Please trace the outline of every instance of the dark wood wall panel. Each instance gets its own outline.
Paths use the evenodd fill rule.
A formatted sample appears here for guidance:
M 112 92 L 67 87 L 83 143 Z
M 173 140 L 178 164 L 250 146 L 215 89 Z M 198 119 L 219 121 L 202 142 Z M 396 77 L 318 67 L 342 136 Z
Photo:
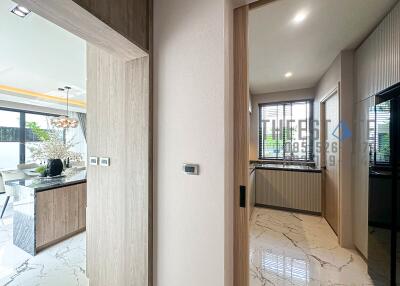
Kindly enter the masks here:
M 115 0 L 111 1 L 107 0 L 72 0 L 85 9 L 135 44 L 146 51 L 149 50 L 149 3 L 152 0 Z

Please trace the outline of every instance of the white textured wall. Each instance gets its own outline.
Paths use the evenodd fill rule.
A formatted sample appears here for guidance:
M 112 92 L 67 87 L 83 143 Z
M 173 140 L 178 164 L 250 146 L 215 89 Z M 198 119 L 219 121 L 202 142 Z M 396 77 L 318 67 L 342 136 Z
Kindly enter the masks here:
M 355 171 L 354 176 L 356 178 L 353 183 L 354 196 L 353 199 L 353 223 L 354 227 L 353 232 L 355 246 L 362 252 L 366 258 L 368 255 L 368 205 L 369 155 L 369 151 L 366 147 L 368 140 L 368 126 L 366 120 L 368 117 L 368 108 L 374 104 L 374 95 L 396 83 L 400 82 L 400 3 L 398 3 L 373 32 L 362 44 L 356 51 L 355 56 L 355 68 L 357 87 L 355 128 L 356 126 L 356 140 L 354 146 L 353 162 Z
M 400 81 L 400 3 L 398 3 L 368 38 L 363 43 L 357 50 L 356 54 L 357 70 L 357 87 L 358 101 L 365 99 Z
M 229 66 L 230 58 L 226 53 L 231 51 L 229 37 L 231 23 L 226 16 L 230 15 L 229 1 L 216 0 L 189 1 L 185 0 L 154 0 L 154 57 L 155 129 L 155 242 L 155 281 L 157 286 L 212 286 L 231 285 L 231 266 L 232 212 L 231 191 L 228 184 L 231 179 L 231 167 L 225 167 L 231 160 L 226 157 L 231 156 L 231 124 L 232 120 Z M 184 162 L 200 163 L 200 176 L 188 176 L 182 173 L 182 166 Z
M 251 98 L 252 112 L 250 116 L 250 145 L 249 152 L 250 150 L 249 159 L 252 160 L 257 160 L 258 158 L 259 126 L 259 104 L 286 101 L 300 100 L 307 99 L 313 99 L 315 95 L 313 87 L 308 89 L 303 89 L 287 91 L 271 93 L 252 95 Z

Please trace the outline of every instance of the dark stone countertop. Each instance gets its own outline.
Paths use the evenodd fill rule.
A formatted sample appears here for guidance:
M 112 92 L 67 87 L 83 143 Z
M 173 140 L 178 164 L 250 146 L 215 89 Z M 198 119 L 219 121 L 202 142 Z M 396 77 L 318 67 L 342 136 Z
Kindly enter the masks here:
M 262 163 L 253 163 L 255 169 L 276 170 L 290 171 L 297 172 L 308 172 L 321 173 L 321 169 L 317 168 L 313 166 L 309 166 L 302 164 L 297 165 L 289 164 L 282 164 Z
M 5 182 L 5 185 L 10 186 L 15 188 L 19 188 L 21 187 L 25 189 L 27 188 L 32 189 L 36 192 L 39 192 L 66 186 L 73 185 L 86 182 L 86 171 L 79 171 L 73 174 L 53 178 L 49 177 L 35 177 L 27 179 L 13 180 Z

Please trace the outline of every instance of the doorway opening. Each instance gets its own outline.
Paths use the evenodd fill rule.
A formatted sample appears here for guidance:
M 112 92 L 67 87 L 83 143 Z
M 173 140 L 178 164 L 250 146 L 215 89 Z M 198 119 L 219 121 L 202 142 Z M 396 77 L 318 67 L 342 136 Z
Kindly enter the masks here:
M 372 279 L 367 272 L 358 269 L 366 269 L 365 250 L 360 243 L 353 241 L 353 206 L 358 203 L 352 201 L 352 154 L 353 140 L 359 140 L 352 136 L 355 79 L 354 74 L 355 57 L 361 44 L 394 6 L 396 2 L 380 3 L 372 10 L 366 7 L 364 1 L 354 0 L 341 4 L 328 1 L 259 1 L 234 9 L 234 144 L 235 230 L 234 234 L 235 274 L 236 285 L 294 284 L 299 285 L 318 280 L 321 284 L 332 283 L 332 276 L 323 269 L 320 262 L 324 261 L 337 270 L 344 266 L 348 269 L 335 276 L 334 283 L 351 283 L 356 284 L 371 283 Z M 348 15 L 362 10 L 357 19 L 347 21 Z M 330 262 L 321 258 L 328 256 L 338 260 Z M 363 25 L 355 25 L 354 21 L 363 21 Z
M 15 3 L 7 0 L 0 8 L 7 17 L 0 17 L 7 22 L 1 26 L 0 33 L 13 21 L 21 21 L 11 27 L 20 27 L 21 32 L 15 36 L 25 41 L 16 46 L 16 52 L 27 46 L 29 55 L 21 53 L 14 60 L 21 65 L 2 68 L 5 60 L 0 61 L 1 80 L 14 80 L 15 84 L 0 82 L 0 113 L 0 127 L 8 132 L 0 132 L 0 139 L 9 140 L 0 144 L 15 143 L 17 152 L 18 166 L 6 159 L 12 152 L 0 153 L 0 164 L 13 164 L 3 167 L 14 170 L 2 170 L 2 184 L 10 198 L 1 221 L 2 235 L 0 247 L 5 249 L 0 260 L 0 267 L 8 270 L 1 273 L 0 284 L 17 285 L 35 282 L 42 285 L 88 285 L 89 281 L 96 285 L 124 285 L 126 280 L 139 285 L 151 284 L 152 255 L 151 250 L 151 147 L 150 72 L 149 51 L 139 47 L 95 17 L 73 1 L 31 1 L 19 0 Z M 79 131 L 81 142 L 88 142 L 80 149 L 69 144 L 70 130 Z M 71 45 L 57 38 L 58 33 L 81 44 L 80 57 L 75 54 Z M 35 37 L 27 30 L 39 26 Z M 1 123 L 10 119 L 16 119 L 4 127 Z M 45 39 L 44 48 L 33 49 L 43 43 L 39 39 Z M 32 143 L 35 148 L 24 148 Z M 80 78 L 77 84 L 71 79 Z M 45 29 L 56 31 L 53 35 Z M 113 271 L 116 267 L 125 271 Z M 78 63 L 80 59 L 83 64 L 82 68 Z M 30 68 L 35 71 L 27 74 Z

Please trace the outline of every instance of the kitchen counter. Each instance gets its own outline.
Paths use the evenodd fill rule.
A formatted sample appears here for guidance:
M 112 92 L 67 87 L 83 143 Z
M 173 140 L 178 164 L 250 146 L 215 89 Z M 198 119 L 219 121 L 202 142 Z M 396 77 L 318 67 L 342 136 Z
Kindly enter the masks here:
M 13 198 L 13 243 L 20 248 L 32 255 L 36 255 L 37 252 L 49 246 L 59 242 L 86 229 L 86 171 L 78 171 L 63 176 L 51 178 L 44 178 L 38 177 L 26 179 L 6 181 L 5 186 L 12 188 Z
M 290 171 L 303 172 L 310 172 L 321 173 L 321 169 L 317 168 L 313 166 L 309 166 L 304 164 L 299 165 L 287 164 L 283 164 L 263 163 L 255 163 L 253 164 L 255 168 L 255 169 L 276 170 Z
M 259 207 L 267 207 L 295 211 L 305 212 L 319 215 L 321 212 L 321 197 L 322 171 L 310 164 L 276 164 L 258 161 L 256 162 L 250 162 L 250 169 L 255 168 L 255 179 L 250 176 L 250 180 L 255 181 L 255 190 L 252 190 L 255 195 L 254 204 Z
M 72 185 L 86 182 L 86 171 L 79 171 L 69 175 L 63 175 L 59 177 L 37 177 L 26 179 L 8 181 L 4 184 L 14 188 L 15 191 L 22 191 L 27 189 L 31 189 L 35 191 L 35 192 L 39 192 L 53 189 Z

